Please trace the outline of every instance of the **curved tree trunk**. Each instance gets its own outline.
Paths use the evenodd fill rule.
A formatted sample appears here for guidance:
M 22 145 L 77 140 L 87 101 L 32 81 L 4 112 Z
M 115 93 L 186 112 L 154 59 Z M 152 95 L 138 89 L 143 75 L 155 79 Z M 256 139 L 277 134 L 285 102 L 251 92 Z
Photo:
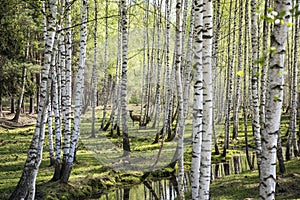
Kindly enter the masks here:
M 20 199 L 32 200 L 35 199 L 35 184 L 38 171 L 42 159 L 43 145 L 45 134 L 45 129 L 48 101 L 49 101 L 48 96 L 49 96 L 48 85 L 50 84 L 51 78 L 49 75 L 51 60 L 51 55 L 55 36 L 56 16 L 56 0 L 51 0 L 49 7 L 49 11 L 47 10 L 48 23 L 47 28 L 47 37 L 45 37 L 45 58 L 44 65 L 41 72 L 42 76 L 40 87 L 41 89 L 41 93 L 38 112 L 38 116 L 35 130 L 28 153 L 23 172 L 18 184 L 10 197 L 11 200 Z M 44 7 L 44 0 L 43 5 Z

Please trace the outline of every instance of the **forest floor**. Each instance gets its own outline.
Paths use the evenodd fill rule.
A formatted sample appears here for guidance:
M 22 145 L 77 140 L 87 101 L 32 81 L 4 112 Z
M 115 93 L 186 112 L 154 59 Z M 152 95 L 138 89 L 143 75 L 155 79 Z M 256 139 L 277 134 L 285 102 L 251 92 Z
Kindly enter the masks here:
M 62 184 L 58 182 L 50 182 L 55 168 L 49 166 L 49 161 L 48 142 L 45 137 L 45 146 L 42 161 L 37 179 L 37 199 L 86 199 L 91 198 L 95 195 L 104 190 L 119 188 L 129 185 L 141 183 L 144 172 L 133 170 L 129 172 L 123 171 L 116 168 L 112 169 L 106 165 L 99 164 L 99 160 L 87 147 L 87 143 L 81 142 L 77 154 L 77 161 L 74 166 L 70 180 L 68 184 Z M 21 115 L 19 123 L 12 122 L 13 114 L 6 114 L 5 118 L 0 118 L 0 199 L 7 199 L 17 184 L 21 175 L 29 146 L 35 126 L 36 119 L 36 115 Z M 259 180 L 257 170 L 252 171 L 247 171 L 240 174 L 234 174 L 213 180 L 211 186 L 211 194 L 212 199 L 258 199 L 258 186 Z M 278 175 L 278 179 L 276 195 L 276 199 L 300 199 L 300 160 L 293 160 L 286 163 L 286 173 L 282 175 Z M 144 156 L 157 149 L 159 144 L 151 145 L 155 131 L 151 132 L 147 130 L 138 130 L 135 126 L 130 126 L 129 132 L 134 136 L 131 141 L 133 150 L 140 153 Z M 147 178 L 154 178 L 168 175 L 173 172 L 172 169 L 165 168 L 163 172 L 154 173 Z M 88 119 L 83 118 L 82 137 L 89 131 L 85 129 Z M 118 146 L 121 140 L 116 137 L 110 140 Z M 189 159 L 186 159 L 186 170 L 189 169 Z M 186 155 L 190 154 L 188 147 Z M 112 147 L 115 152 L 117 147 Z M 146 134 L 150 134 L 147 140 Z M 172 146 L 165 146 L 171 149 Z M 84 138 L 88 140 L 88 137 Z

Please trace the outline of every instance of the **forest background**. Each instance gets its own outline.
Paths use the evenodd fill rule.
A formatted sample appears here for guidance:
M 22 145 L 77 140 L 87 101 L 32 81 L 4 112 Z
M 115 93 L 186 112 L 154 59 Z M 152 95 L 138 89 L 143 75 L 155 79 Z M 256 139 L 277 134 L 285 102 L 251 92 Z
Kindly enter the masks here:
M 211 151 L 217 155 L 213 159 L 226 159 L 238 146 L 240 151 L 246 151 L 247 162 L 251 171 L 256 164 L 260 173 L 260 197 L 274 196 L 276 181 L 276 157 L 278 157 L 280 173 L 284 173 L 283 145 L 286 161 L 298 156 L 299 134 L 297 125 L 298 113 L 298 82 L 299 4 L 295 1 L 243 1 L 239 0 L 193 1 L 85 1 L 54 0 L 44 1 L 23 1 L 4 1 L 1 8 L 0 69 L 0 114 L 15 113 L 11 121 L 19 123 L 21 113 L 37 114 L 34 132 L 21 178 L 10 199 L 21 197 L 32 199 L 35 195 L 35 183 L 39 167 L 41 163 L 45 136 L 47 136 L 47 149 L 54 171 L 52 180 L 68 183 L 76 156 L 80 133 L 84 146 L 88 149 L 95 140 L 105 133 L 108 138 L 119 138 L 118 142 L 110 141 L 118 150 L 115 156 L 126 169 L 134 169 L 140 167 L 134 154 L 143 144 L 135 145 L 133 141 L 129 120 L 136 121 L 152 139 L 145 149 L 155 150 L 155 159 L 147 166 L 152 171 L 167 166 L 174 168 L 177 162 L 178 188 L 178 197 L 184 199 L 184 178 L 185 164 L 190 165 L 192 189 L 192 198 L 208 198 L 211 172 Z M 188 134 L 192 145 L 184 148 L 184 139 Z M 288 122 L 280 123 L 282 112 L 288 117 Z M 256 159 L 254 163 L 249 152 L 254 150 Z M 172 143 L 174 148 L 168 152 L 166 146 Z M 96 152 L 102 160 L 105 153 Z M 160 159 L 165 157 L 169 159 L 169 163 Z M 161 152 L 175 153 L 167 156 Z M 134 162 L 137 166 L 127 165 Z

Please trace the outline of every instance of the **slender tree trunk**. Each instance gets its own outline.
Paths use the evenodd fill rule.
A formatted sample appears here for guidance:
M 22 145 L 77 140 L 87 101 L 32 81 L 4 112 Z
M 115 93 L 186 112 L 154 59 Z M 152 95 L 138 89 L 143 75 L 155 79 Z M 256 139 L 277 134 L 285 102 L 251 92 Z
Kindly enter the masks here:
M 55 36 L 56 16 L 56 0 L 49 1 L 49 13 L 47 10 L 48 22 L 47 35 L 45 43 L 45 48 L 44 65 L 41 72 L 42 76 L 40 87 L 41 89 L 41 93 L 38 112 L 38 116 L 36 124 L 36 128 L 34 133 L 28 153 L 23 172 L 18 184 L 10 197 L 11 200 L 18 199 L 26 199 L 31 200 L 35 199 L 35 184 L 38 171 L 42 159 L 43 145 L 45 133 L 46 114 L 48 102 L 48 97 L 49 93 L 48 88 L 48 84 L 50 84 L 51 77 L 49 75 L 51 60 L 51 55 Z M 44 7 L 44 0 L 43 2 L 42 2 Z
M 254 169 L 253 163 L 252 165 L 251 158 L 249 153 L 248 138 L 248 119 L 247 121 L 248 116 L 247 107 L 247 93 L 248 89 L 247 80 L 247 75 L 248 51 L 248 42 L 247 38 L 248 32 L 249 23 L 248 18 L 248 5 L 249 1 L 247 0 L 245 2 L 245 18 L 244 37 L 244 64 L 243 62 L 244 67 L 243 74 L 244 74 L 243 83 L 243 110 L 244 126 L 245 146 L 246 156 L 248 165 L 251 171 L 252 170 Z
M 53 166 L 55 160 L 54 156 L 54 152 L 53 137 L 52 119 L 52 103 L 51 94 L 49 97 L 48 109 L 47 107 L 48 113 L 48 134 L 49 150 L 50 166 Z M 49 91 L 51 91 L 50 88 Z M 51 83 L 50 86 L 51 88 Z
M 194 87 L 193 118 L 193 132 L 192 136 L 193 140 L 192 150 L 191 173 L 192 198 L 193 199 L 199 199 L 198 193 L 199 193 L 200 168 L 201 156 L 202 137 L 203 103 L 203 91 L 202 56 L 202 50 L 203 40 L 202 36 L 203 20 L 203 0 L 194 0 L 195 12 L 195 25 L 194 52 Z
M 239 16 L 238 35 L 238 58 L 236 78 L 236 87 L 235 102 L 233 120 L 233 133 L 232 137 L 233 139 L 237 139 L 238 137 L 239 117 L 240 101 L 241 86 L 242 68 L 242 40 L 243 32 L 242 34 L 243 14 L 243 1 L 240 0 L 239 3 L 239 8 L 240 6 L 239 12 Z M 237 5 L 237 0 L 236 3 Z
M 184 199 L 184 161 L 183 163 L 184 155 L 184 124 L 183 101 L 183 92 L 181 68 L 182 68 L 182 7 L 181 0 L 177 0 L 176 3 L 176 39 L 175 44 L 176 42 L 175 59 L 176 81 L 177 94 L 178 102 L 178 114 L 176 130 L 177 135 L 178 139 L 177 149 L 178 161 L 178 173 L 179 199 Z
M 286 47 L 286 43 L 288 28 L 286 24 L 291 16 L 289 11 L 291 8 L 291 0 L 287 0 L 285 1 L 277 1 L 275 7 L 275 11 L 278 13 L 285 13 L 282 17 L 285 23 L 277 23 L 275 20 L 274 28 L 271 34 L 271 45 L 275 50 L 270 56 L 270 61 L 269 68 L 268 72 L 269 82 L 267 90 L 266 117 L 267 115 L 265 127 L 262 131 L 262 158 L 261 162 L 260 185 L 260 199 L 275 199 L 276 175 L 276 153 L 278 138 L 278 134 L 280 134 L 280 122 L 282 107 L 283 98 L 284 66 L 284 62 Z
M 16 113 L 13 119 L 11 120 L 16 122 L 18 123 L 21 112 L 22 105 L 24 100 L 25 87 L 26 83 L 27 71 L 26 67 L 24 65 L 22 72 L 22 85 L 20 97 L 18 103 L 19 103 L 17 108 Z
M 296 140 L 296 136 L 297 116 L 297 108 L 298 104 L 297 102 L 298 94 L 297 96 L 298 86 L 297 78 L 298 72 L 298 62 L 299 42 L 299 17 L 297 14 L 295 21 L 294 50 L 293 64 L 292 75 L 292 87 L 291 94 L 292 92 L 291 98 L 290 117 L 289 132 L 291 140 L 292 141 L 287 143 L 293 144 L 292 145 L 295 158 L 299 155 L 299 150 L 298 145 Z M 299 4 L 297 4 L 297 11 L 299 11 Z M 287 151 L 288 154 L 291 151 Z
M 161 25 L 162 27 L 161 20 L 161 5 L 159 1 L 157 3 L 158 10 L 157 23 L 157 51 L 157 68 L 156 87 L 156 92 L 155 96 L 156 102 L 155 101 L 156 107 L 156 112 L 155 114 L 156 118 L 154 124 L 153 122 L 154 126 L 157 121 L 157 132 L 159 132 L 160 128 L 159 124 L 160 122 L 161 104 L 161 64 L 162 66 L 161 57 L 161 50 L 160 52 L 161 46 Z M 147 119 L 147 116 L 146 117 Z
M 229 143 L 230 123 L 230 115 L 232 103 L 232 97 L 233 77 L 232 79 L 233 74 L 233 70 L 234 58 L 232 58 L 236 55 L 232 54 L 230 58 L 230 54 L 231 50 L 234 54 L 234 48 L 235 50 L 234 44 L 232 47 L 231 44 L 231 25 L 232 21 L 231 19 L 232 15 L 230 11 L 230 13 L 228 23 L 228 46 L 227 51 L 228 59 L 227 80 L 226 84 L 227 88 L 226 93 L 226 102 L 225 121 L 225 128 L 224 145 L 223 152 L 222 156 L 226 157 L 226 151 L 229 147 Z M 230 0 L 230 7 L 229 9 L 231 12 L 232 8 L 232 0 Z M 233 30 L 234 34 L 235 36 L 235 30 Z M 234 17 L 235 19 L 235 14 Z
M 95 14 L 94 33 L 94 59 L 92 77 L 92 130 L 91 137 L 95 138 L 95 116 L 97 92 L 97 38 L 98 20 L 98 4 L 97 0 L 94 0 L 94 4 L 95 10 L 94 9 Z
M 265 122 L 265 112 L 266 94 L 267 78 L 266 74 L 268 65 L 268 54 L 266 53 L 269 48 L 269 23 L 266 18 L 265 20 L 264 18 L 263 25 L 263 54 L 264 62 L 262 66 L 261 73 L 261 87 L 260 106 L 260 123 L 262 127 L 264 126 Z M 269 0 L 265 0 L 264 16 L 267 16 L 268 12 L 269 4 Z
M 260 169 L 261 157 L 261 138 L 260 134 L 259 107 L 259 92 L 258 85 L 259 77 L 258 68 L 259 70 L 258 63 L 258 45 L 257 34 L 258 36 L 257 27 L 257 18 L 256 7 L 257 5 L 256 0 L 251 0 L 251 31 L 252 53 L 252 70 L 251 79 L 252 99 L 251 97 L 252 103 L 251 101 L 252 107 L 252 126 L 256 147 L 256 152 L 258 168 Z
M 220 0 L 217 0 L 215 4 L 214 3 L 215 7 L 214 21 L 215 27 L 214 25 L 213 52 L 213 67 L 214 65 L 213 71 L 213 75 L 216 79 L 217 80 L 217 73 L 216 73 L 219 68 L 219 42 L 220 35 L 219 31 L 221 26 L 221 15 L 220 10 L 221 4 Z M 213 116 L 214 114 L 213 121 L 213 136 L 214 142 L 215 154 L 218 155 L 220 154 L 218 144 L 218 137 L 216 131 L 216 125 L 218 117 L 218 99 L 219 101 L 221 95 L 217 92 L 217 82 L 218 81 L 213 81 L 214 89 L 214 100 L 213 98 L 214 109 Z M 220 88 L 218 88 L 218 89 L 222 89 Z
M 71 144 L 71 115 L 72 109 L 71 109 L 72 87 L 72 42 L 71 21 L 71 15 L 70 11 L 71 7 L 71 3 L 70 0 L 66 0 L 66 35 L 65 39 L 66 53 L 66 65 L 64 70 L 65 84 L 62 83 L 63 86 L 65 86 L 65 92 L 63 89 L 62 106 L 63 115 L 64 131 L 63 133 L 64 137 L 64 144 L 63 161 L 61 174 L 65 174 L 67 164 L 67 160 L 69 156 Z
M 34 94 L 30 96 L 29 103 L 30 104 L 29 107 L 29 114 L 33 114 L 34 112 Z M 34 80 L 34 76 L 32 72 L 31 74 L 31 81 L 33 84 Z M 1 87 L 0 85 L 0 89 L 1 91 Z M 1 112 L 0 115 L 1 117 Z M 1 74 L 1 70 L 0 72 Z M 1 97 L 1 93 L 0 95 Z M 0 103 L 1 105 L 1 101 Z M 0 108 L 1 110 L 1 106 Z
M 104 73 L 103 90 L 103 110 L 103 116 L 101 126 L 102 131 L 103 129 L 105 124 L 106 118 L 107 107 L 108 99 L 108 85 L 107 70 L 107 66 L 108 48 L 108 0 L 106 0 L 105 13 L 106 17 L 105 18 L 105 42 L 104 59 Z
M 213 25 L 213 21 L 212 0 L 203 0 L 203 25 L 204 23 L 203 32 L 203 51 L 202 55 L 203 59 L 203 124 L 201 153 L 200 174 L 200 184 L 199 193 L 200 199 L 210 199 L 210 192 L 209 192 L 211 173 L 211 146 L 212 138 L 213 104 L 213 85 L 212 81 L 214 80 L 212 70 L 212 51 Z
M 82 21 L 80 32 L 80 48 L 79 63 L 77 77 L 76 81 L 75 98 L 74 121 L 74 125 L 72 133 L 72 143 L 65 168 L 64 172 L 61 179 L 64 183 L 68 182 L 72 168 L 73 163 L 75 158 L 75 153 L 77 146 L 80 133 L 80 122 L 81 118 L 82 100 L 83 96 L 84 78 L 84 73 L 86 53 L 87 31 L 87 13 L 88 1 L 86 0 L 82 0 L 81 11 L 81 23 Z
M 127 64 L 128 60 L 127 56 L 128 52 L 128 43 L 127 16 L 127 7 L 126 2 L 125 0 L 121 0 L 121 7 L 122 13 L 121 17 L 122 21 L 121 20 L 122 28 L 122 65 L 121 86 L 121 95 L 122 123 L 122 127 L 123 147 L 123 156 L 127 156 L 130 155 L 130 145 L 128 133 L 127 118 L 127 68 Z

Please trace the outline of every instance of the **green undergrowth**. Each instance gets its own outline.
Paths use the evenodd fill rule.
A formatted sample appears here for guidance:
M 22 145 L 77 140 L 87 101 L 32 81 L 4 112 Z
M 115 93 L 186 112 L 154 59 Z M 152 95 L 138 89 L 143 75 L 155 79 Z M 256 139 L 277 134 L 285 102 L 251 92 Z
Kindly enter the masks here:
M 227 200 L 238 199 L 258 199 L 259 186 L 259 182 L 258 171 L 254 170 L 255 171 L 250 171 L 244 172 L 240 174 L 234 174 L 213 180 L 211 186 L 211 198 L 215 200 L 222 200 L 229 199 Z M 300 177 L 300 160 L 293 160 L 285 163 L 286 167 L 286 173 L 283 175 L 278 175 L 277 179 L 276 194 L 276 199 L 300 199 L 300 183 L 299 185 Z
M 129 135 L 132 153 L 130 159 L 127 161 L 133 165 L 143 157 L 149 158 L 143 163 L 138 164 L 131 170 L 122 170 L 122 165 L 127 163 L 121 163 L 122 147 L 122 137 L 115 135 L 109 137 L 109 132 L 102 132 L 98 131 L 101 119 L 97 117 L 96 125 L 97 129 L 96 138 L 90 138 L 91 128 L 91 121 L 88 116 L 83 116 L 81 131 L 81 138 L 78 149 L 77 156 L 77 160 L 73 167 L 72 173 L 68 184 L 63 184 L 59 182 L 50 182 L 54 171 L 54 167 L 49 167 L 48 138 L 46 134 L 43 156 L 43 160 L 41 164 L 37 178 L 37 197 L 40 199 L 80 199 L 93 198 L 105 190 L 110 190 L 122 187 L 141 183 L 146 177 L 142 167 L 151 166 L 155 160 L 161 143 L 152 144 L 154 140 L 157 130 L 148 127 L 143 129 L 138 128 L 136 123 L 134 127 L 128 120 Z M 11 129 L 0 129 L 0 199 L 7 199 L 17 184 L 21 175 L 27 155 L 28 148 L 32 138 L 32 134 L 34 130 L 34 126 Z M 236 175 L 232 175 L 217 179 L 212 182 L 212 199 L 230 199 L 257 198 L 258 186 L 258 176 L 256 171 Z M 230 145 L 226 157 L 215 154 L 213 148 L 212 159 L 212 163 L 227 162 L 234 156 L 244 154 L 245 150 L 245 142 L 242 121 L 240 120 L 240 130 L 238 139 L 230 140 Z M 158 163 L 159 170 L 152 173 L 148 174 L 147 178 L 153 180 L 158 178 L 170 176 L 175 173 L 173 169 L 166 167 L 168 163 L 172 158 L 176 147 L 176 138 L 171 142 L 165 142 L 162 158 L 167 158 L 167 161 L 163 161 Z M 290 188 L 297 188 L 297 185 L 290 187 L 290 183 L 292 184 L 299 180 L 297 169 L 298 161 L 287 162 L 287 174 L 279 178 L 280 183 L 278 194 L 289 195 L 293 198 L 298 194 L 290 193 Z M 187 119 L 185 130 L 185 170 L 190 171 L 192 145 L 192 121 Z M 224 126 L 219 124 L 216 128 L 218 136 L 218 143 L 221 153 L 224 139 Z M 287 129 L 288 117 L 283 117 L 282 122 L 282 142 L 286 141 L 285 133 Z M 251 131 L 251 123 L 248 124 L 249 146 L 251 152 L 255 146 Z M 114 157 L 110 161 L 109 157 Z

